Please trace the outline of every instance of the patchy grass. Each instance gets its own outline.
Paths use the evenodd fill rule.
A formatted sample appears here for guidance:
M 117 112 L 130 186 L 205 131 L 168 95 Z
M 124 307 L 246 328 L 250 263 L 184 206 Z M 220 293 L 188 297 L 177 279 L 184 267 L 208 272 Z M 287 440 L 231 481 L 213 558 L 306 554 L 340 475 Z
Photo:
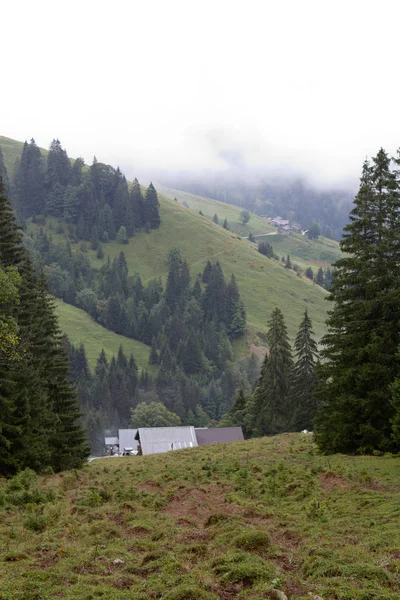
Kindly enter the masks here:
M 116 356 L 121 344 L 127 357 L 132 353 L 138 365 L 142 369 L 146 369 L 153 374 L 156 372 L 156 368 L 148 363 L 150 348 L 146 345 L 138 341 L 117 334 L 108 330 L 95 321 L 84 311 L 71 305 L 67 304 L 60 300 L 55 300 L 56 311 L 61 329 L 67 334 L 69 338 L 75 345 L 84 344 L 89 364 L 92 369 L 94 368 L 98 357 L 103 347 L 108 357 Z
M 8 482 L 0 482 L 0 600 L 77 599 L 106 598 L 110 600 L 219 600 L 256 600 L 277 598 L 273 590 L 280 589 L 292 600 L 306 600 L 312 594 L 327 600 L 399 600 L 400 593 L 400 458 L 389 456 L 376 457 L 318 456 L 310 435 L 289 434 L 281 436 L 174 452 L 158 456 L 114 458 L 93 461 L 80 471 L 38 477 L 28 470 Z

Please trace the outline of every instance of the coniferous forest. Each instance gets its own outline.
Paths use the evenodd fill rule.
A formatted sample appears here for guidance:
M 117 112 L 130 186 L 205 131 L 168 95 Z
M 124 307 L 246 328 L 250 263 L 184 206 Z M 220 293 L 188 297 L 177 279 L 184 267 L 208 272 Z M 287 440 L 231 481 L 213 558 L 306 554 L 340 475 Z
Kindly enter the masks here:
M 70 381 L 67 356 L 50 297 L 47 292 L 45 282 L 35 274 L 28 254 L 22 245 L 22 236 L 16 225 L 12 209 L 0 178 L 0 274 L 3 280 L 1 303 L 0 338 L 0 474 L 11 474 L 22 468 L 29 467 L 35 470 L 59 470 L 80 466 L 88 454 L 89 449 L 86 443 L 84 430 L 79 423 L 80 414 L 74 387 Z

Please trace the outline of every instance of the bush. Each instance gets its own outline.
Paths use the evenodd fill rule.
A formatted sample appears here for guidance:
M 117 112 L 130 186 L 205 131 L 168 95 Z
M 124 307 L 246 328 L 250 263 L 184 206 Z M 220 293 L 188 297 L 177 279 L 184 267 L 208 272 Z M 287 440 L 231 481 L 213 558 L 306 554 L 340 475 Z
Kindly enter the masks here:
M 269 548 L 271 544 L 269 537 L 266 533 L 249 528 L 247 531 L 244 531 L 236 536 L 233 540 L 233 543 L 236 547 L 245 549 L 246 550 L 265 550 Z
M 275 576 L 274 567 L 259 557 L 248 553 L 228 552 L 224 557 L 216 560 L 213 564 L 213 568 L 214 572 L 220 575 L 223 582 L 228 583 L 236 583 L 241 582 L 246 585 L 254 584 L 254 582 L 269 581 Z
M 47 525 L 47 521 L 45 517 L 41 514 L 37 513 L 32 513 L 34 514 L 29 515 L 27 519 L 23 522 L 24 527 L 29 530 L 34 532 L 39 533 L 43 532 Z

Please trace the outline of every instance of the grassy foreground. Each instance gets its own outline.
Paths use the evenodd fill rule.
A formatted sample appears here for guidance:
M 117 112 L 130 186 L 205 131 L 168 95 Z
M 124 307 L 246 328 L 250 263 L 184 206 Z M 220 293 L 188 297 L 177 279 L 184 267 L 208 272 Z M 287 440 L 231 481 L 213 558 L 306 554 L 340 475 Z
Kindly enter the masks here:
M 281 436 L 174 452 L 158 456 L 101 459 L 86 465 L 83 470 L 39 477 L 26 471 L 9 482 L 0 483 L 0 600 L 94 599 L 121 600 L 215 600 L 280 598 L 274 590 L 282 590 L 290 600 L 310 599 L 337 600 L 399 600 L 400 593 L 400 459 L 393 457 L 322 457 L 317 454 L 310 435 L 289 434 Z
M 150 351 L 149 347 L 139 341 L 122 336 L 108 330 L 92 319 L 88 313 L 74 306 L 67 304 L 60 300 L 55 300 L 56 311 L 62 331 L 66 333 L 69 338 L 74 345 L 84 344 L 89 365 L 93 370 L 102 347 L 109 359 L 116 355 L 121 344 L 127 357 L 132 353 L 138 366 L 142 369 L 146 369 L 150 372 L 154 372 L 156 368 L 148 363 Z

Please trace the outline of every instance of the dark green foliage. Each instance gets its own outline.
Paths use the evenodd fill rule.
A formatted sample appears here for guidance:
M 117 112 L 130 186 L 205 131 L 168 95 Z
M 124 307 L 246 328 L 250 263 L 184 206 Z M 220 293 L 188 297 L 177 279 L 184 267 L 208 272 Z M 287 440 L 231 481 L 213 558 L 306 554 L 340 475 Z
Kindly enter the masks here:
M 315 282 L 322 287 L 324 286 L 324 273 L 322 268 L 321 266 L 318 270 L 317 275 L 315 279 Z
M 303 429 L 312 430 L 312 423 L 316 408 L 314 393 L 313 395 L 316 376 L 316 366 L 318 358 L 318 351 L 316 342 L 313 338 L 312 323 L 306 310 L 297 335 L 294 346 L 294 350 L 296 362 L 293 368 L 291 376 L 291 384 L 290 399 L 292 414 L 291 429 L 295 431 L 302 431 Z
M 289 398 L 290 378 L 293 364 L 291 350 L 282 312 L 277 307 L 271 315 L 267 337 L 268 347 L 268 353 L 265 358 L 260 377 L 255 389 L 252 409 L 253 415 L 254 430 L 261 435 L 274 434 L 288 430 L 291 419 L 291 410 Z
M 214 223 L 219 224 L 219 219 L 217 214 L 214 214 L 214 215 L 213 219 Z
M 36 214 L 42 214 L 45 210 L 45 188 L 44 165 L 39 149 L 33 139 L 29 143 L 25 142 L 20 160 L 15 171 L 12 189 L 12 197 L 19 215 L 24 219 Z
M 65 219 L 68 223 L 76 225 L 75 231 L 72 227 L 69 233 L 83 240 L 91 241 L 93 249 L 97 248 L 98 239 L 105 243 L 116 238 L 116 233 L 123 226 L 125 230 L 122 243 L 127 243 L 128 238 L 135 234 L 135 230 L 144 227 L 150 229 L 159 227 L 160 223 L 158 198 L 154 186 L 150 184 L 144 201 L 137 178 L 129 191 L 127 180 L 120 171 L 95 160 L 87 173 L 83 171 L 84 161 L 79 158 L 71 165 L 67 154 L 57 139 L 52 141 L 46 160 L 42 159 L 40 152 L 33 139 L 29 144 L 25 143 L 20 160 L 16 166 L 12 188 L 12 199 L 22 220 L 32 216 L 35 220 L 42 213 Z
M 160 224 L 159 203 L 156 190 L 151 182 L 148 188 L 147 188 L 144 205 L 144 222 L 149 224 L 151 228 L 158 228 Z
M 399 372 L 399 358 L 397 352 L 400 340 L 400 280 L 398 267 L 400 260 L 400 206 L 398 173 L 391 170 L 389 156 L 381 149 L 371 163 L 364 164 L 360 187 L 340 247 L 346 255 L 335 264 L 335 276 L 332 283 L 330 299 L 334 304 L 327 321 L 328 332 L 323 339 L 323 363 L 319 370 L 318 400 L 319 408 L 315 425 L 317 443 L 324 452 L 369 452 L 399 449 L 398 441 L 393 438 L 392 431 L 395 410 L 392 402 L 391 387 Z
M 307 267 L 306 271 L 305 272 L 306 277 L 307 277 L 312 280 L 314 280 L 314 273 L 311 267 Z
M 223 228 L 225 229 L 229 229 L 227 218 L 225 218 L 223 224 Z
M 17 363 L 7 363 L 0 365 L 0 392 L 4 410 L 0 419 L 0 432 L 5 450 L 0 453 L 0 473 L 7 474 L 26 467 L 41 471 L 47 467 L 58 470 L 80 466 L 87 454 L 83 430 L 78 424 L 79 415 L 75 393 L 68 379 L 68 364 L 53 308 L 43 282 L 34 275 L 28 255 L 23 249 L 21 235 L 16 226 L 9 202 L 5 194 L 0 194 L 0 266 L 17 266 L 21 277 L 19 305 L 9 307 L 9 313 L 16 318 L 20 330 L 21 344 L 24 349 L 24 357 Z
M 97 258 L 102 260 L 104 257 L 104 253 L 103 249 L 102 244 L 98 243 L 97 250 L 96 254 Z
M 223 426 L 232 427 L 241 426 L 245 437 L 249 436 L 251 432 L 249 425 L 249 417 L 250 397 L 245 392 L 242 385 L 233 399 L 231 408 L 225 416 L 223 420 Z
M 156 341 L 154 337 L 153 337 L 150 354 L 149 359 L 149 363 L 153 365 L 157 365 L 159 361 L 159 357 L 158 357 Z
M 263 241 L 258 243 L 258 251 L 262 254 L 270 258 L 274 257 L 273 256 L 273 249 L 271 245 L 267 242 Z
M 122 244 L 127 244 L 130 242 L 129 241 L 126 228 L 127 227 L 121 226 L 118 231 L 117 237 L 118 241 Z
M 321 232 L 319 224 L 314 221 L 313 221 L 309 228 L 308 227 L 307 235 L 309 239 L 317 239 L 319 236 Z
M 292 265 L 290 257 L 290 255 L 287 255 L 285 263 L 285 268 L 288 269 L 292 269 Z
M 243 225 L 247 224 L 250 219 L 251 216 L 248 210 L 242 210 L 240 213 L 240 219 Z
M 248 237 L 248 240 L 253 243 L 256 243 L 256 239 L 253 233 L 251 231 Z
M 2 180 L 2 184 L 4 188 L 4 190 L 7 194 L 9 191 L 9 182 L 7 170 L 5 166 L 4 161 L 2 150 L 0 145 L 0 179 Z

